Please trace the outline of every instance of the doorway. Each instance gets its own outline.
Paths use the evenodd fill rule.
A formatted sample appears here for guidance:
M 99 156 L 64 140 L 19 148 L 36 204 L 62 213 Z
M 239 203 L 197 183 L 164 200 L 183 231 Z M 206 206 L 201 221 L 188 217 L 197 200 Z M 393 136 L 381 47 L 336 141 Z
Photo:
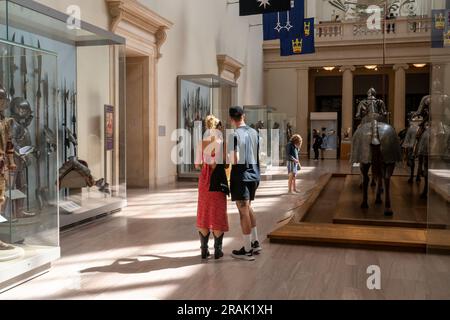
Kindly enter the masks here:
M 150 183 L 149 178 L 149 148 L 150 144 L 149 137 L 149 122 L 150 118 L 148 110 L 149 100 L 148 94 L 149 82 L 149 57 L 127 57 L 126 68 L 126 92 L 127 106 L 126 110 L 127 128 L 126 142 L 127 146 L 126 164 L 127 174 L 127 186 L 131 188 L 148 188 Z

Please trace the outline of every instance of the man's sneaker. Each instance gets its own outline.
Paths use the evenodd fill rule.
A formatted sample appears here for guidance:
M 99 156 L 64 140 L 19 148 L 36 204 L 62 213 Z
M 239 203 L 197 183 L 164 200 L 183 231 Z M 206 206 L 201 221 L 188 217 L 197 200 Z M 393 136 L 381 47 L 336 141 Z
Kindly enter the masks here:
M 250 261 L 254 261 L 255 259 L 253 255 L 253 250 L 250 250 L 248 253 L 245 249 L 245 247 L 243 247 L 239 250 L 233 250 L 232 254 L 231 256 L 236 259 L 238 259 Z
M 262 251 L 262 247 L 260 246 L 259 241 L 253 241 L 251 245 L 253 250 L 253 254 L 258 254 Z

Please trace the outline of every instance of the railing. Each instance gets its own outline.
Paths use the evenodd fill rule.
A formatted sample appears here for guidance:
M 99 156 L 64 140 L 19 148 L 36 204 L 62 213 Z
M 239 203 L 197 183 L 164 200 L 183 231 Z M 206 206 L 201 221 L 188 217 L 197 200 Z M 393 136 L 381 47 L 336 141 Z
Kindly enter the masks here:
M 366 22 L 355 21 L 335 22 L 326 22 L 320 23 L 315 26 L 316 30 L 316 40 L 320 42 L 347 40 L 376 39 L 380 39 L 384 37 L 393 39 L 398 38 L 402 38 L 423 37 L 431 34 L 431 18 L 398 18 L 396 19 L 383 21 L 378 28 L 369 28 Z M 383 35 L 383 29 L 386 31 Z

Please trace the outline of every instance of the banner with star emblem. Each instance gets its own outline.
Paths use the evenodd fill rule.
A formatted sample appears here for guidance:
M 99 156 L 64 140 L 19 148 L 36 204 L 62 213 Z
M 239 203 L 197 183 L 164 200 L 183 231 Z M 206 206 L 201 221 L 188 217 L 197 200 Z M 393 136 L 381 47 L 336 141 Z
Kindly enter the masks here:
M 290 10 L 291 6 L 291 0 L 239 0 L 240 12 L 240 16 L 254 15 L 259 14 L 282 11 L 286 11 Z
M 286 37 L 282 37 L 280 40 L 280 46 L 281 56 L 287 56 L 301 54 L 310 54 L 315 53 L 315 35 L 314 26 L 315 18 L 308 18 L 304 19 L 302 31 L 297 35 L 292 34 Z
M 270 40 L 279 39 L 288 35 L 289 34 L 301 34 L 301 28 L 303 27 L 304 13 L 304 0 L 291 0 L 291 9 L 288 11 L 269 13 L 263 14 L 263 22 L 264 40 Z

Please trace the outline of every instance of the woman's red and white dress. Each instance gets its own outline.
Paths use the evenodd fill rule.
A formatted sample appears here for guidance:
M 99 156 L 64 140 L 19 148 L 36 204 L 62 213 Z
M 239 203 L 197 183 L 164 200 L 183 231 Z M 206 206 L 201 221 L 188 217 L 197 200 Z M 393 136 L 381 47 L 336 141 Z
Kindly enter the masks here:
M 208 156 L 204 154 L 202 157 L 202 161 L 203 165 L 200 174 L 198 188 L 198 198 L 197 221 L 197 227 L 212 230 L 216 230 L 226 232 L 229 230 L 227 211 L 227 199 L 225 193 L 221 192 L 209 192 L 211 175 L 214 170 L 206 163 L 212 163 L 207 161 L 207 160 L 215 157 Z

